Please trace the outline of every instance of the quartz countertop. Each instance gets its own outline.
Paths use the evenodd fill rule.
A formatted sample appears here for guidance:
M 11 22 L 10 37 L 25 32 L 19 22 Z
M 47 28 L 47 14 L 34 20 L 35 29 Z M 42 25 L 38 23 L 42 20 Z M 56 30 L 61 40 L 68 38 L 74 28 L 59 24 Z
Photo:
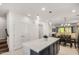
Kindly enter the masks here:
M 38 53 L 47 47 L 59 40 L 59 38 L 49 37 L 48 39 L 47 37 L 47 41 L 45 38 L 34 40 L 23 43 L 24 47 L 26 47 L 33 50 Z

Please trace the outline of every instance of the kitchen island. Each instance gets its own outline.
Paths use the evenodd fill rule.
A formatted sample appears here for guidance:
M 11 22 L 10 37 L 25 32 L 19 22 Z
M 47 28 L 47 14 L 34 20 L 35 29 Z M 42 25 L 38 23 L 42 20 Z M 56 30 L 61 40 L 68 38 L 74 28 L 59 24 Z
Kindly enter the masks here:
M 60 48 L 59 42 L 59 38 L 50 37 L 46 39 L 44 38 L 35 40 L 23 43 L 24 53 L 26 55 L 55 55 L 59 52 Z

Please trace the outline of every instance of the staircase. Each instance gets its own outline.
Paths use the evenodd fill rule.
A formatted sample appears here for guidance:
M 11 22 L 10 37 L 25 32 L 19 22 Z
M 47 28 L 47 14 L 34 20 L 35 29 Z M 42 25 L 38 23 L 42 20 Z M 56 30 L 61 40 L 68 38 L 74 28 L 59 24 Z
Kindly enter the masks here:
M 9 50 L 7 43 L 7 40 L 5 39 L 0 39 L 0 54 L 6 52 L 10 51 Z

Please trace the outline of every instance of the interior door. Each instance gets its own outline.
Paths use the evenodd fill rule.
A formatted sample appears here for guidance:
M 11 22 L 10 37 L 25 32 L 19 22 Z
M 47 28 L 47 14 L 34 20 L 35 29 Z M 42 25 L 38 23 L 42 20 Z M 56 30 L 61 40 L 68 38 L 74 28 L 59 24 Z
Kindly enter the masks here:
M 39 24 L 39 38 L 40 40 L 43 36 L 43 25 L 41 24 Z

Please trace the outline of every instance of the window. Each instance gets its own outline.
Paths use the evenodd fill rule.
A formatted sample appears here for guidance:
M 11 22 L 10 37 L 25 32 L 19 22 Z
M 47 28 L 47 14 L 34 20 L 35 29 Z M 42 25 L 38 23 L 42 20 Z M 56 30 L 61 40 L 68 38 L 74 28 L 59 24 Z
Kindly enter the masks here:
M 71 27 L 65 27 L 65 33 L 71 33 L 72 31 L 71 32 Z
M 58 28 L 58 33 L 67 33 L 67 34 L 72 32 L 72 31 L 71 27 L 62 27 Z
M 63 28 L 59 28 L 58 31 L 60 33 L 64 33 L 64 28 L 62 27 Z

